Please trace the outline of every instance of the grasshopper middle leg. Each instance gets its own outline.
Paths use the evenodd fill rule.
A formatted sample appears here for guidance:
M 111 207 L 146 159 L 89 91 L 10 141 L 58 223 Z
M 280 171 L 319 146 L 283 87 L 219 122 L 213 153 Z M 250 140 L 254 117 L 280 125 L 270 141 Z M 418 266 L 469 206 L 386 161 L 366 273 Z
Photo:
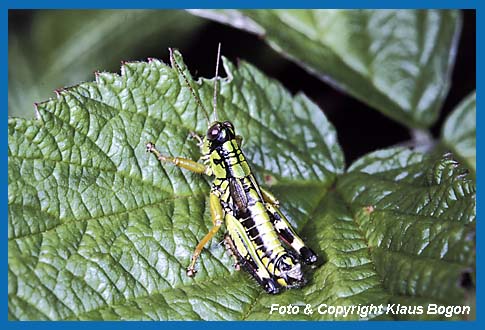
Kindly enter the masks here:
M 221 226 L 223 222 L 224 217 L 224 213 L 219 198 L 215 194 L 211 192 L 210 197 L 210 209 L 213 226 L 210 231 L 206 235 L 197 245 L 193 253 L 189 267 L 187 269 L 187 275 L 191 277 L 195 276 L 196 273 L 195 264 L 198 258 L 207 242 L 211 240 L 218 231 Z

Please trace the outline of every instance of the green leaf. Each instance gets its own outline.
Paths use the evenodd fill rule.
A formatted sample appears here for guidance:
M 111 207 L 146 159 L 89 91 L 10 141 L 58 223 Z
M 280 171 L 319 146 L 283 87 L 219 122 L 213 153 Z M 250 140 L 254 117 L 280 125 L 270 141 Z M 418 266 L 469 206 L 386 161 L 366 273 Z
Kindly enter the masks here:
M 160 165 L 153 156 L 145 152 L 145 143 L 152 140 L 163 153 L 196 159 L 200 156 L 196 144 L 188 137 L 191 130 L 203 134 L 207 127 L 205 116 L 177 72 L 156 59 L 148 63 L 138 62 L 124 64 L 120 75 L 100 73 L 95 81 L 64 90 L 57 98 L 38 105 L 39 120 L 9 119 L 9 319 L 130 319 L 165 320 L 169 319 L 216 320 L 310 320 L 378 318 L 403 318 L 407 315 L 353 313 L 347 317 L 317 313 L 320 304 L 334 305 L 441 304 L 463 304 L 474 292 L 475 184 L 464 175 L 464 169 L 447 156 L 431 157 L 401 149 L 392 149 L 371 154 L 358 161 L 344 174 L 344 162 L 334 129 L 318 108 L 301 93 L 293 97 L 279 84 L 245 62 L 236 67 L 224 59 L 224 65 L 228 78 L 222 80 L 218 100 L 219 118 L 232 120 L 239 134 L 244 137 L 243 148 L 260 182 L 269 185 L 280 201 L 284 212 L 309 246 L 314 249 L 324 262 L 316 268 L 305 270 L 310 283 L 300 289 L 293 289 L 278 295 L 269 295 L 245 272 L 234 271 L 231 259 L 220 244 L 222 233 L 205 247 L 198 263 L 199 272 L 194 279 L 186 277 L 185 271 L 194 247 L 210 228 L 208 197 L 210 180 L 169 165 Z M 210 111 L 214 80 L 202 79 L 192 85 Z M 302 306 L 298 315 L 269 314 L 272 304 Z M 310 316 L 302 312 L 307 303 L 316 309 Z M 437 318 L 441 316 L 417 315 L 408 317 Z M 179 63 L 184 68 L 180 55 L 176 54 Z
M 185 273 L 193 249 L 211 226 L 208 206 L 209 180 L 169 165 L 161 166 L 156 159 L 145 151 L 147 141 L 153 141 L 163 153 L 197 159 L 200 155 L 196 143 L 188 137 L 192 130 L 204 135 L 207 128 L 204 112 L 197 106 L 190 92 L 177 72 L 156 59 L 148 63 L 136 62 L 123 64 L 121 76 L 106 73 L 98 74 L 96 82 L 83 84 L 62 91 L 57 98 L 37 105 L 40 120 L 9 119 L 9 318 L 18 319 L 250 319 L 252 306 L 266 293 L 246 273 L 233 271 L 231 259 L 220 245 L 221 236 L 206 246 L 198 264 L 199 272 L 195 279 L 188 278 Z M 228 78 L 223 80 L 218 100 L 219 118 L 232 119 L 238 133 L 244 137 L 243 146 L 261 182 L 270 182 L 276 192 L 289 191 L 288 197 L 278 193 L 285 212 L 298 229 L 307 221 L 309 210 L 318 203 L 315 192 L 324 193 L 344 169 L 343 157 L 333 129 L 316 105 L 301 94 L 292 97 L 279 83 L 269 79 L 249 64 L 242 62 L 237 69 L 224 59 L 224 65 Z M 212 103 L 213 81 L 203 79 L 195 85 L 207 109 Z
M 461 29 L 461 17 L 459 12 L 454 10 L 246 10 L 239 12 L 232 10 L 219 10 L 217 11 L 194 11 L 199 15 L 211 18 L 260 35 L 277 51 L 288 57 L 318 77 L 335 85 L 388 116 L 410 127 L 423 128 L 431 126 L 438 117 L 441 106 L 447 94 L 456 51 L 458 36 Z
M 442 129 L 442 139 L 445 145 L 449 148 L 461 159 L 462 159 L 472 172 L 474 176 L 476 172 L 476 93 L 474 92 L 462 101 L 448 118 L 445 123 Z
M 392 302 L 408 305 L 425 305 L 430 303 L 446 305 L 456 305 L 465 304 L 473 289 L 475 283 L 466 283 L 469 279 L 473 282 L 475 269 L 475 198 L 476 190 L 474 181 L 466 176 L 467 170 L 452 159 L 450 153 L 443 156 L 427 156 L 404 149 L 397 148 L 372 153 L 355 162 L 344 176 L 339 179 L 337 191 L 347 205 L 357 230 L 361 234 L 370 254 L 372 264 Z M 416 319 L 411 315 L 402 315 L 398 318 Z
M 311 315 L 285 315 L 285 319 L 302 319 L 313 320 L 373 318 L 377 315 L 365 310 L 356 311 L 344 317 L 318 313 L 318 306 L 377 306 L 390 307 L 389 313 L 380 311 L 379 319 L 466 319 L 473 318 L 474 298 L 475 258 L 475 183 L 465 176 L 466 170 L 451 158 L 449 154 L 428 156 L 400 148 L 374 152 L 355 162 L 346 174 L 340 175 L 335 189 L 320 197 L 304 229 L 308 236 L 307 243 L 326 259 L 326 263 L 315 271 L 311 283 L 303 289 L 303 297 L 296 291 L 287 292 L 281 300 L 276 301 L 271 297 L 265 295 L 252 307 L 250 319 L 280 319 L 281 315 L 268 315 L 269 307 L 275 303 L 282 305 L 293 304 L 312 305 L 315 312 Z M 472 307 L 471 315 L 454 315 L 450 316 L 427 314 L 428 304 L 449 306 L 463 305 Z M 398 304 L 410 308 L 419 307 L 423 309 L 421 314 L 398 313 Z
M 9 30 L 9 115 L 34 118 L 34 102 L 52 97 L 55 89 L 76 84 L 91 79 L 94 71 L 119 71 L 120 61 L 130 58 L 145 58 L 147 53 L 158 51 L 176 43 L 181 47 L 190 42 L 191 38 L 204 21 L 182 11 L 136 10 L 42 10 L 30 12 L 32 16 L 27 27 Z

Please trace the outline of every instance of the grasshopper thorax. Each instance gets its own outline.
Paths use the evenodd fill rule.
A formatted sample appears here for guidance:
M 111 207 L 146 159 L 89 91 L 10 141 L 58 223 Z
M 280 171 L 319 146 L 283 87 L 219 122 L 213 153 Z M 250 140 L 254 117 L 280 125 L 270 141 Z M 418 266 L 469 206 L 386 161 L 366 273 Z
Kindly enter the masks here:
M 213 175 L 217 178 L 223 180 L 231 178 L 243 178 L 251 174 L 250 168 L 242 151 L 232 123 L 228 121 L 220 122 L 215 120 L 209 127 L 202 146 L 202 153 L 206 156 Z
M 226 142 L 232 140 L 236 137 L 233 124 L 229 121 L 221 122 L 216 121 L 211 124 L 208 130 L 206 135 L 211 151 L 218 147 L 222 145 Z

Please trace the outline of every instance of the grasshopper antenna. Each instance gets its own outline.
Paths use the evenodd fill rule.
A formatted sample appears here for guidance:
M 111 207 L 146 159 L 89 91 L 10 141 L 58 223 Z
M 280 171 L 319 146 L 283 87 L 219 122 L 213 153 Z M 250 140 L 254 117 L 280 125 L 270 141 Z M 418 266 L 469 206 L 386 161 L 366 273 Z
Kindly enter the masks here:
M 219 43 L 218 46 L 217 58 L 216 63 L 215 82 L 214 87 L 213 106 L 213 115 L 214 121 L 217 121 L 217 93 L 218 79 L 219 79 L 218 75 L 220 58 L 221 47 L 221 43 Z
M 195 93 L 195 91 L 190 84 L 187 77 L 186 76 L 175 59 L 172 48 L 169 48 L 170 58 L 170 60 L 172 64 L 182 76 L 184 80 L 192 95 L 196 101 L 197 104 L 201 107 L 206 118 L 207 119 L 208 127 L 210 126 L 210 119 L 208 113 L 204 107 L 201 101 L 199 96 Z

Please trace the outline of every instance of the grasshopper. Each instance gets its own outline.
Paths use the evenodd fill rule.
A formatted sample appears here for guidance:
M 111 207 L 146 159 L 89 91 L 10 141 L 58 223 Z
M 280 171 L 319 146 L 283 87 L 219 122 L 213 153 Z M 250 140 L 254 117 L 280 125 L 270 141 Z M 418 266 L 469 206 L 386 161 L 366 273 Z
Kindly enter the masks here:
M 259 185 L 241 148 L 242 138 L 237 135 L 233 124 L 229 121 L 218 121 L 217 116 L 217 86 L 221 44 L 218 48 L 213 103 L 213 119 L 212 123 L 200 99 L 174 57 L 173 50 L 169 48 L 171 65 L 178 71 L 207 118 L 208 128 L 206 135 L 202 137 L 192 132 L 192 137 L 196 139 L 202 155 L 203 164 L 190 159 L 162 155 L 151 141 L 146 144 L 147 151 L 155 155 L 161 163 L 171 163 L 181 168 L 197 173 L 214 177 L 210 192 L 209 203 L 213 226 L 197 245 L 187 269 L 187 275 L 191 277 L 196 275 L 196 262 L 204 247 L 216 234 L 224 222 L 227 230 L 224 240 L 227 248 L 231 251 L 236 261 L 237 270 L 242 265 L 268 293 L 277 294 L 283 288 L 299 287 L 305 283 L 300 260 L 307 264 L 316 264 L 318 257 L 296 233 L 279 209 L 279 202 L 273 195 Z

